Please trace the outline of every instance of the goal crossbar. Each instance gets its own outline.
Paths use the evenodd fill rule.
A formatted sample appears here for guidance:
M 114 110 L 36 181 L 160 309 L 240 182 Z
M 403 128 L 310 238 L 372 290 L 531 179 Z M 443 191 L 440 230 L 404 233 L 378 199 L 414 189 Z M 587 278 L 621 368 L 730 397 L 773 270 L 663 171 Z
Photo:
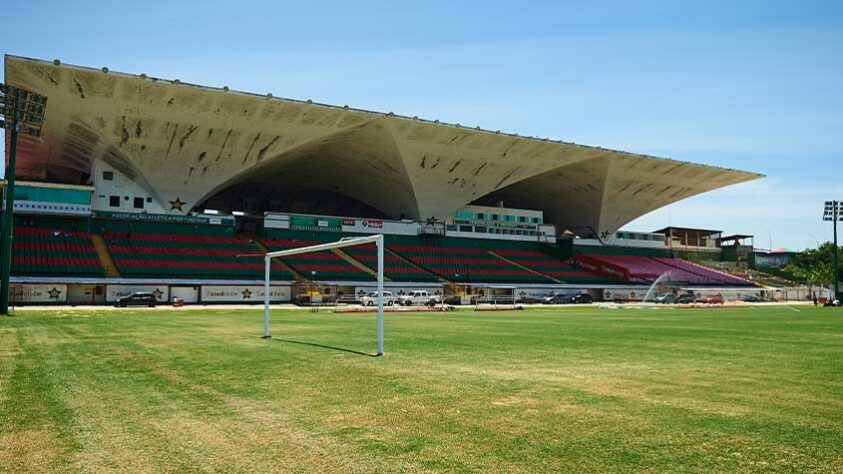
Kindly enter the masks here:
M 265 266 L 264 283 L 264 338 L 270 338 L 269 320 L 270 316 L 270 275 L 271 259 L 276 258 L 354 246 L 375 243 L 377 248 L 377 355 L 383 355 L 383 321 L 384 317 L 383 308 L 384 241 L 383 234 L 373 235 L 374 236 L 345 238 L 334 242 L 278 251 L 268 252 L 264 255 Z

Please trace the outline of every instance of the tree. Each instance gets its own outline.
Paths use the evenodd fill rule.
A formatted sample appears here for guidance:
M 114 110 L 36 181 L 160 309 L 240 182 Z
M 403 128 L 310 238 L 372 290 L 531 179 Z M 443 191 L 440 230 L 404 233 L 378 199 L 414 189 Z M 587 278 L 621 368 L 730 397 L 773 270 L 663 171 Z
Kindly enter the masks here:
M 830 284 L 834 280 L 833 263 L 833 255 L 834 247 L 831 242 L 826 242 L 816 249 L 808 249 L 797 254 L 788 264 L 785 269 L 792 274 L 813 284 L 824 285 Z M 840 265 L 840 274 L 843 274 L 843 265 Z

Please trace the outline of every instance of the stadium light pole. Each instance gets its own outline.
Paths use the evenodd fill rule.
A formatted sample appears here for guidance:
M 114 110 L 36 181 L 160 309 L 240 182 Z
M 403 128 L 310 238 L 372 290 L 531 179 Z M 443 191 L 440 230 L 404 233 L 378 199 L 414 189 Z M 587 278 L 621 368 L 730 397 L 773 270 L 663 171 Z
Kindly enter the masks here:
M 843 201 L 836 201 L 826 201 L 824 210 L 823 221 L 832 221 L 833 231 L 833 257 L 834 291 L 833 299 L 840 300 L 839 283 L 839 251 L 837 233 L 837 222 L 843 220 Z
M 11 125 L 11 136 L 9 152 L 9 163 L 5 170 L 6 184 L 4 191 L 4 206 L 2 220 L 2 240 L 0 244 L 0 314 L 5 315 L 9 314 L 11 258 L 15 181 L 16 151 L 19 132 L 35 137 L 40 137 L 46 104 L 46 97 L 6 84 L 0 84 L 0 128 L 8 129 Z

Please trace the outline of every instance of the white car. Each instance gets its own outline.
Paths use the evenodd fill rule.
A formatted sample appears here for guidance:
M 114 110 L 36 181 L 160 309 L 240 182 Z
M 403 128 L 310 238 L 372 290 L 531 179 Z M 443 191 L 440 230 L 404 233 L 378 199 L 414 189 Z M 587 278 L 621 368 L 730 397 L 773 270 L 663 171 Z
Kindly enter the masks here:
M 360 303 L 365 306 L 376 306 L 378 298 L 378 291 L 373 291 L 368 293 L 360 299 Z M 391 291 L 384 291 L 383 294 L 384 306 L 391 306 L 394 304 L 394 300 L 393 295 Z
M 415 290 L 397 298 L 397 302 L 402 305 L 406 306 L 435 304 L 439 302 L 439 296 L 431 294 L 425 290 Z

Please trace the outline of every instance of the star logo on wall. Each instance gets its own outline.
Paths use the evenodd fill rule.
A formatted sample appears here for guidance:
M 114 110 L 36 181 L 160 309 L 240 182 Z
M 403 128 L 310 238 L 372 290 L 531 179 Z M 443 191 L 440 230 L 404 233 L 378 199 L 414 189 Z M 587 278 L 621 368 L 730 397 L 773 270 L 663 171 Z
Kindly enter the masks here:
M 49 298 L 58 300 L 61 293 L 61 290 L 59 290 L 55 287 L 52 288 L 52 289 L 48 291 Z
M 174 210 L 183 211 L 183 207 L 186 202 L 180 200 L 180 197 L 177 197 L 176 200 L 169 201 L 169 202 L 171 206 L 170 210 Z
M 242 293 L 244 299 L 250 299 L 252 294 L 252 293 L 249 289 L 245 289 Z
M 160 289 L 157 288 L 151 293 L 155 296 L 156 300 L 160 300 L 163 293 Z

